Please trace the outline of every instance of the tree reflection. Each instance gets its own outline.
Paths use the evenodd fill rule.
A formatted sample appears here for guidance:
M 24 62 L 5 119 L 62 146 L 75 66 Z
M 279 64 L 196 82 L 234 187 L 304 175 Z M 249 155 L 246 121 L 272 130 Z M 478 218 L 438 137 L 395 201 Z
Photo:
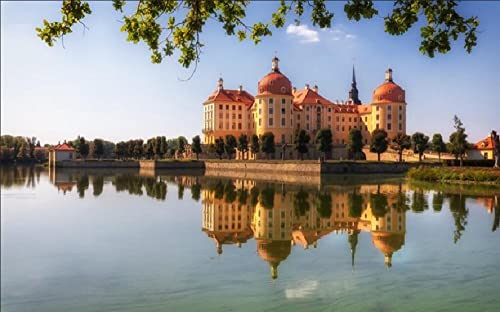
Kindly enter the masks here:
M 494 199 L 494 218 L 492 230 L 494 232 L 499 227 L 500 219 L 500 207 L 499 203 L 498 196 L 495 196 Z
M 272 209 L 274 206 L 274 198 L 275 192 L 274 188 L 270 187 L 271 186 L 267 186 L 261 191 L 260 198 L 260 202 L 263 207 L 267 209 Z
M 191 190 L 192 199 L 198 202 L 200 200 L 201 194 L 201 184 L 197 183 L 199 182 L 197 180 L 196 183 L 192 185 Z
M 330 218 L 332 211 L 332 198 L 330 193 L 318 193 L 317 196 L 316 208 L 321 218 Z
M 84 198 L 85 194 L 85 190 L 87 190 L 89 186 L 89 176 L 87 175 L 82 175 L 78 177 L 76 183 L 77 191 L 79 195 L 80 198 Z
M 348 194 L 347 202 L 349 209 L 349 216 L 354 218 L 358 218 L 361 217 L 363 206 L 364 201 L 362 195 L 358 194 L 356 190 L 354 190 L 353 193 Z
M 178 192 L 178 199 L 181 200 L 183 199 L 184 194 L 184 190 L 185 188 L 183 184 L 181 183 L 183 182 L 180 182 L 177 184 L 178 188 L 177 186 Z
M 231 203 L 235 201 L 237 197 L 236 189 L 232 181 L 228 181 L 225 185 L 224 189 L 225 197 L 225 202 L 227 203 Z
M 437 192 L 433 194 L 432 202 L 433 210 L 437 212 L 441 211 L 442 209 L 443 204 L 444 200 L 444 196 L 442 192 Z
M 250 204 L 253 208 L 254 207 L 258 204 L 258 200 L 260 192 L 259 188 L 256 186 L 254 186 L 250 191 Z
M 455 225 L 454 238 L 454 243 L 457 243 L 460 239 L 467 223 L 468 211 L 466 207 L 466 197 L 459 194 L 454 194 L 449 196 L 449 207 L 453 217 Z
M 356 249 L 358 242 L 358 238 L 360 231 L 358 230 L 354 230 L 353 233 L 349 234 L 348 239 L 349 245 L 350 243 L 351 255 L 351 264 L 353 271 L 354 269 L 355 259 L 355 255 Z
M 243 188 L 242 188 L 237 191 L 237 193 L 238 201 L 240 205 L 246 205 L 248 198 L 248 193 L 247 189 Z
M 424 210 L 428 209 L 428 201 L 423 189 L 415 189 L 412 195 L 412 200 L 411 207 L 412 211 L 419 213 L 424 211 Z
M 294 198 L 293 204 L 295 212 L 296 215 L 300 216 L 304 216 L 309 209 L 310 208 L 308 200 L 308 193 L 301 188 L 295 195 Z
M 104 177 L 100 175 L 96 175 L 98 176 L 93 176 L 92 181 L 93 191 L 93 195 L 97 197 L 102 194 L 103 191 Z
M 372 210 L 374 216 L 379 217 L 384 217 L 387 212 L 388 204 L 387 195 L 384 194 L 380 192 L 380 185 L 378 185 L 377 192 L 378 193 L 372 194 L 374 193 L 370 194 L 370 202 Z

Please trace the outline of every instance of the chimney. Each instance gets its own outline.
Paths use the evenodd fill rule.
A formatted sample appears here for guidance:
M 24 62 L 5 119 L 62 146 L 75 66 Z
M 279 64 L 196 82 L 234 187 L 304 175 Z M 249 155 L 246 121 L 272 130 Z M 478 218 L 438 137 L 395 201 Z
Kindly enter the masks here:
M 308 90 L 309 88 L 309 84 L 305 84 L 305 89 Z
M 242 85 L 239 85 L 238 90 L 239 94 L 240 93 L 244 90 L 243 89 Z
M 314 92 L 318 93 L 318 85 L 314 85 L 313 89 L 314 91 Z
M 292 94 L 296 93 L 297 89 L 296 87 L 292 87 L 294 88 L 291 90 L 293 90 Z

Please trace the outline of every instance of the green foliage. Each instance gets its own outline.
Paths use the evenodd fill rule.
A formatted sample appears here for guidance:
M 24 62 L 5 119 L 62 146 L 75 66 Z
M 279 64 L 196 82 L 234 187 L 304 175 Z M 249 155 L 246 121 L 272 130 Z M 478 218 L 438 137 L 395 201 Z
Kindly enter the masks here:
M 385 130 L 381 129 L 377 129 L 373 131 L 371 140 L 370 149 L 371 152 L 377 153 L 378 157 L 378 161 L 380 161 L 380 154 L 385 152 L 387 150 L 388 146 L 387 132 Z
M 388 204 L 387 195 L 383 194 L 378 191 L 377 193 L 371 194 L 370 195 L 370 201 L 372 212 L 375 217 L 384 217 L 388 210 Z
M 349 209 L 349 217 L 356 218 L 357 218 L 361 217 L 363 204 L 363 198 L 361 194 L 359 194 L 355 191 L 352 193 L 348 194 L 347 202 Z
M 250 151 L 255 154 L 260 152 L 260 143 L 259 138 L 256 134 L 252 134 L 251 138 Z
M 349 133 L 348 151 L 351 156 L 352 154 L 352 158 L 357 159 L 356 155 L 360 155 L 362 152 L 363 145 L 362 140 L 362 135 L 361 130 L 357 129 L 351 129 Z
M 80 198 L 84 198 L 85 192 L 85 190 L 87 190 L 89 186 L 89 176 L 87 175 L 82 175 L 77 178 L 76 185 L 77 191 L 79 195 Z
M 195 183 L 197 184 L 192 185 L 191 190 L 191 195 L 192 199 L 198 202 L 200 200 L 201 196 L 201 184 Z
M 230 135 L 226 135 L 224 148 L 227 155 L 230 160 L 234 154 L 235 154 L 237 145 L 238 145 L 236 138 L 232 135 L 228 134 Z
M 332 199 L 331 194 L 327 193 L 318 193 L 317 196 L 316 208 L 321 218 L 329 218 L 331 217 L 332 209 Z
M 89 145 L 86 141 L 84 137 L 80 137 L 79 139 L 77 151 L 83 159 L 86 159 L 89 153 Z
M 424 211 L 428 209 L 428 201 L 424 192 L 422 189 L 415 189 L 412 195 L 411 210 L 414 212 L 419 213 Z
M 269 159 L 269 155 L 274 153 L 275 152 L 275 148 L 274 135 L 272 132 L 267 132 L 262 135 L 262 152 L 264 152 L 267 156 Z
M 407 177 L 414 180 L 433 182 L 473 182 L 477 183 L 481 182 L 492 183 L 496 183 L 500 186 L 500 170 L 481 168 L 436 167 L 419 167 L 417 168 L 411 168 L 407 173 Z
M 303 159 L 303 155 L 308 152 L 308 146 L 310 139 L 310 137 L 308 133 L 303 129 L 300 130 L 296 131 L 294 141 L 294 145 L 295 151 L 296 149 L 299 154 L 302 161 Z
M 293 204 L 296 217 L 297 216 L 304 216 L 307 211 L 309 210 L 310 206 L 308 199 L 308 193 L 302 189 L 300 189 L 296 194 L 295 192 Z
M 188 143 L 187 139 L 183 136 L 179 136 L 177 139 L 178 145 L 177 151 L 180 155 L 181 154 L 185 153 L 186 149 L 186 146 Z
M 306 10 L 311 13 L 310 17 L 311 25 L 330 29 L 334 15 L 327 7 L 326 0 L 302 0 L 282 1 L 267 21 L 265 17 L 249 25 L 245 20 L 250 1 L 215 0 L 209 1 L 187 0 L 183 1 L 167 0 L 163 1 L 146 1 L 132 2 L 135 6 L 131 14 L 124 14 L 121 31 L 127 33 L 127 41 L 134 43 L 144 42 L 151 52 L 151 62 L 160 63 L 166 57 L 178 55 L 178 62 L 186 68 L 199 62 L 201 51 L 204 45 L 200 37 L 208 22 L 213 21 L 219 23 L 225 34 L 236 37 L 241 41 L 248 39 L 257 44 L 265 37 L 273 35 L 271 27 L 281 28 L 285 26 L 287 17 L 293 17 L 296 24 L 300 24 L 300 20 Z M 457 41 L 463 34 L 465 50 L 470 53 L 477 42 L 476 32 L 479 22 L 476 16 L 464 17 L 457 12 L 457 2 L 449 0 L 430 1 L 426 0 L 397 0 L 391 13 L 384 17 L 386 32 L 392 35 L 400 35 L 405 33 L 423 16 L 426 21 L 420 33 L 422 39 L 420 47 L 421 52 L 431 57 L 436 53 L 447 53 L 451 48 L 450 40 Z M 80 0 L 66 0 L 62 2 L 61 21 L 55 22 L 43 21 L 43 27 L 36 28 L 38 36 L 51 47 L 57 39 L 72 32 L 72 27 L 79 22 L 86 29 L 82 21 L 86 16 L 92 13 L 88 2 Z M 370 19 L 378 13 L 372 0 L 350 0 L 343 6 L 348 19 L 358 21 L 363 18 Z M 127 1 L 121 0 L 113 0 L 113 8 L 122 14 Z
M 419 157 L 419 161 L 423 160 L 422 159 L 422 156 L 425 151 L 429 146 L 429 137 L 420 132 L 417 132 L 412 135 L 411 139 L 414 153 L 417 153 Z
M 228 203 L 232 203 L 236 200 L 237 196 L 236 189 L 232 181 L 228 181 L 225 185 L 224 189 L 225 197 L 225 202 Z
M 434 152 L 438 153 L 439 161 L 441 158 L 441 153 L 446 152 L 447 148 L 446 149 L 446 145 L 444 142 L 441 134 L 440 134 L 437 133 L 433 135 L 431 143 L 431 148 Z
M 258 203 L 260 192 L 259 188 L 256 186 L 254 186 L 250 191 L 250 205 L 253 207 L 255 207 Z
M 245 155 L 248 150 L 248 144 L 249 144 L 247 135 L 245 134 L 241 134 L 238 139 L 238 150 L 243 154 L 243 158 L 245 158 Z
M 402 159 L 403 150 L 411 148 L 411 137 L 403 133 L 398 133 L 391 141 L 391 148 L 397 151 L 399 156 L 399 160 L 401 163 Z
M 331 129 L 327 128 L 324 129 L 320 129 L 317 134 L 316 137 L 316 143 L 318 143 L 318 150 L 323 153 L 324 153 L 326 159 L 326 155 L 332 151 L 333 145 L 332 133 Z
M 94 148 L 94 156 L 100 159 L 104 153 L 104 144 L 102 139 L 97 139 L 97 138 L 93 140 Z
M 198 135 L 192 138 L 192 144 L 191 149 L 192 147 L 192 152 L 196 154 L 196 158 L 198 159 L 199 158 L 199 154 L 202 153 L 201 142 L 201 140 L 199 136 Z
M 222 159 L 222 155 L 224 154 L 224 150 L 225 146 L 224 141 L 222 138 L 217 138 L 219 139 L 215 139 L 215 152 L 219 157 L 219 159 Z
M 467 224 L 468 210 L 466 206 L 466 197 L 458 194 L 452 194 L 449 199 L 449 208 L 454 220 L 455 225 L 454 236 L 454 243 L 456 244 L 460 239 Z
M 273 188 L 268 186 L 263 189 L 260 194 L 260 202 L 262 206 L 266 209 L 272 209 L 274 206 L 274 198 L 275 192 Z
M 460 158 L 461 164 L 465 154 L 470 144 L 467 141 L 467 134 L 465 133 L 465 129 L 460 119 L 455 115 L 454 118 L 454 124 L 455 132 L 452 133 L 449 138 L 449 150 L 456 158 Z
M 92 181 L 93 191 L 93 195 L 97 197 L 102 194 L 103 190 L 104 178 L 102 175 L 96 175 L 98 176 L 93 176 Z

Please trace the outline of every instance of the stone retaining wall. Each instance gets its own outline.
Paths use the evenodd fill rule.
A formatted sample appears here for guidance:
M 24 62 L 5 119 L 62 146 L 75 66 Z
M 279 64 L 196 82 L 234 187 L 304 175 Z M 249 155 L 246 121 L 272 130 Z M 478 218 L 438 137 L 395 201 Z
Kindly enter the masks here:
M 101 160 L 93 161 L 95 160 L 89 161 L 82 161 L 79 160 L 75 161 L 60 161 L 56 163 L 56 167 L 61 168 L 139 168 L 139 161 L 117 161 Z
M 148 170 L 169 169 L 204 169 L 205 166 L 203 161 L 166 161 L 143 160 L 139 161 L 140 170 Z

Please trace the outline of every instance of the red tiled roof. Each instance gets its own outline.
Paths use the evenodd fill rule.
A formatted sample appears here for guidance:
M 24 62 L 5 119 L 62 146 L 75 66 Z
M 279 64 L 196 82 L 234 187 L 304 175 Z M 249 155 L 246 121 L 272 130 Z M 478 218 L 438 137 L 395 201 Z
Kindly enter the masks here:
M 320 95 L 312 89 L 308 88 L 306 88 L 306 89 L 294 92 L 294 104 L 297 105 L 311 104 L 312 105 L 316 104 L 329 105 L 333 104 L 332 102 Z
M 254 101 L 254 97 L 245 90 L 238 91 L 240 90 L 236 90 L 220 89 L 222 90 L 217 90 L 212 94 L 208 98 L 204 103 L 204 104 L 208 103 L 212 103 L 216 101 L 225 102 L 235 102 L 242 103 L 246 105 L 251 105 Z
M 75 149 L 66 143 L 62 143 L 64 144 L 59 144 L 52 148 L 56 151 L 75 151 Z
M 492 137 L 488 137 L 482 140 L 481 140 L 475 144 L 474 145 L 474 149 L 484 150 L 488 150 L 493 149 L 493 142 L 491 138 Z

